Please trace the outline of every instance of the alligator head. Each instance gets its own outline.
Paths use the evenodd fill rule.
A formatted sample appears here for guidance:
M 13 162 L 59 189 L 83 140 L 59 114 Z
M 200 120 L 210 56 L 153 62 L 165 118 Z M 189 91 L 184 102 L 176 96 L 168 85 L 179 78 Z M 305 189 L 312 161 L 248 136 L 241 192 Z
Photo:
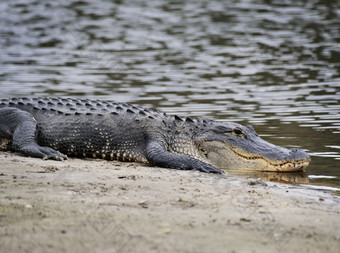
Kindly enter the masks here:
M 215 122 L 209 126 L 204 133 L 196 137 L 196 142 L 199 148 L 200 155 L 209 161 L 213 165 L 219 168 L 232 169 L 241 169 L 265 171 L 277 171 L 284 172 L 301 171 L 309 164 L 310 158 L 308 154 L 299 149 L 292 150 L 269 143 L 259 137 L 252 126 L 244 126 L 234 123 L 217 123 Z

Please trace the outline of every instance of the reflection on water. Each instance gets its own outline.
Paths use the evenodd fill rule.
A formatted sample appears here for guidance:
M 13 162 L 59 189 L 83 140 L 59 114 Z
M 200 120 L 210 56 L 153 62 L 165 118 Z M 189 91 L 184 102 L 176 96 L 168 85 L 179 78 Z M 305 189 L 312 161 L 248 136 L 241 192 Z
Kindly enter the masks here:
M 306 171 L 312 184 L 324 184 L 340 188 L 340 10 L 340 2 L 319 0 L 303 1 L 276 1 L 272 0 L 246 1 L 196 1 L 148 1 L 64 0 L 50 1 L 28 0 L 2 0 L 0 4 L 0 84 L 2 97 L 21 95 L 50 96 L 79 96 L 124 101 L 159 108 L 170 114 L 201 116 L 222 121 L 234 121 L 245 124 L 252 124 L 264 139 L 288 147 L 301 147 L 311 154 L 312 162 Z M 333 177 L 320 179 L 316 175 Z
M 307 173 L 303 172 L 297 172 L 291 173 L 283 172 L 285 173 L 271 172 L 247 171 L 228 171 L 228 175 L 237 176 L 243 176 L 256 178 L 260 178 L 264 180 L 278 182 L 294 184 L 306 184 L 310 183 L 310 179 Z

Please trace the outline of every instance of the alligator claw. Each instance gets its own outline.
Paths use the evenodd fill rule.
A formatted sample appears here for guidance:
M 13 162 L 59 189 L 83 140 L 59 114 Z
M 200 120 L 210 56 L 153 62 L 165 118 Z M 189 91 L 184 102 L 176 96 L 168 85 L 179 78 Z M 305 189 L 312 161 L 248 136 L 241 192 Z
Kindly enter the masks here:
M 49 160 L 49 159 L 58 161 L 62 161 L 67 160 L 67 156 L 59 152 L 58 153 L 60 154 L 56 155 L 55 154 L 51 155 L 47 155 L 43 157 L 43 160 Z
M 48 148 L 48 151 L 45 150 L 43 153 L 48 153 L 42 158 L 45 160 L 49 159 L 58 161 L 62 161 L 67 159 L 67 156 L 63 154 L 58 151 Z
M 37 145 L 29 145 L 21 148 L 20 151 L 21 151 L 27 155 L 32 157 L 36 157 L 41 158 L 44 160 L 52 159 L 53 160 L 62 161 L 68 158 L 67 157 L 67 156 L 63 154 L 58 151 L 51 148 Z
M 209 173 L 223 174 L 227 173 L 225 171 L 208 164 L 207 164 L 204 163 L 200 164 L 196 167 L 194 169 L 202 172 Z

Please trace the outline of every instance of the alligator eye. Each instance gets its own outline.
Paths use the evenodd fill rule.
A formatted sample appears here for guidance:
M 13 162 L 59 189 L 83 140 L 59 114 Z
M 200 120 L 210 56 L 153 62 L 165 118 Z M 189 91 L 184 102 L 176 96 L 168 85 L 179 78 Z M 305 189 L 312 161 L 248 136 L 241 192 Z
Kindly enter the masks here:
M 242 130 L 241 130 L 237 128 L 235 128 L 234 130 L 233 128 L 233 133 L 236 135 L 243 135 L 243 134 Z

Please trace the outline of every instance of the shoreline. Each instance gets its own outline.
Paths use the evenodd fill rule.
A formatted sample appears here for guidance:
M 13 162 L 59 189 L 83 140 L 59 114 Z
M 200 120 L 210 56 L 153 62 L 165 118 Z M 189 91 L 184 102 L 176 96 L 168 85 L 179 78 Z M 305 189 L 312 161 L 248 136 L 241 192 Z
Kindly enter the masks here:
M 298 185 L 283 184 L 250 177 L 230 175 L 225 176 L 201 173 L 196 171 L 185 171 L 166 169 L 142 164 L 100 160 L 71 158 L 62 162 L 25 157 L 9 152 L 0 152 L 0 252 L 172 252 L 337 252 L 340 247 L 340 197 L 324 192 L 306 188 Z

